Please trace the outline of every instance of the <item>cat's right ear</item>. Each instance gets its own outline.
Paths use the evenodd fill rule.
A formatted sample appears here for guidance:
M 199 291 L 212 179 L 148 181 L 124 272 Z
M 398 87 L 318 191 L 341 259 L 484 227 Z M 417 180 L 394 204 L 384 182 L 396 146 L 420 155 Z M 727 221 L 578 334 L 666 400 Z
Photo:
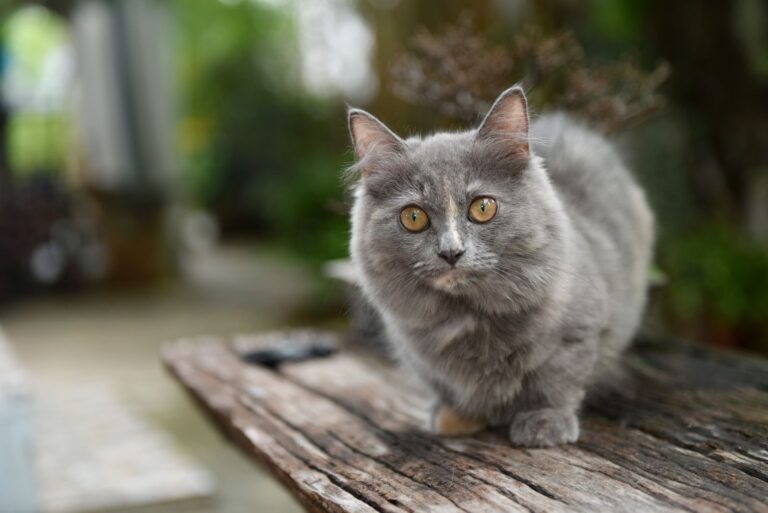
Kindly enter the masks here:
M 351 108 L 348 112 L 348 119 L 350 135 L 355 152 L 358 159 L 362 160 L 369 156 L 378 152 L 397 152 L 404 148 L 404 142 L 393 132 L 374 116 L 363 110 Z

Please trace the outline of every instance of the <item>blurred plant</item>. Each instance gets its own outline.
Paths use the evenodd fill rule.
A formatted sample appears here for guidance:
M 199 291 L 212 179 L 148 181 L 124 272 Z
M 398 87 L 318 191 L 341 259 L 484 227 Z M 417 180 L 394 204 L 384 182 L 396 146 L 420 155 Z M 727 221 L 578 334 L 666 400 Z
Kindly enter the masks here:
M 641 121 L 661 108 L 664 100 L 656 91 L 669 75 L 669 66 L 662 62 L 651 72 L 646 72 L 631 58 L 600 65 L 587 63 L 583 47 L 570 31 L 550 33 L 531 28 L 515 38 L 509 47 L 492 44 L 475 28 L 469 16 L 463 16 L 460 21 L 436 33 L 422 29 L 411 41 L 412 50 L 399 56 L 391 71 L 393 92 L 407 102 L 433 109 L 448 117 L 472 124 L 485 113 L 498 93 L 519 80 L 529 93 L 529 100 L 534 110 L 556 107 L 571 111 L 607 134 Z
M 661 263 L 667 273 L 674 280 L 661 297 L 667 322 L 687 336 L 700 340 L 706 340 L 724 346 L 741 346 L 754 350 L 768 351 L 768 260 L 763 246 L 735 233 L 729 226 L 721 225 L 705 225 L 697 230 L 668 241 L 661 257 Z
M 178 72 L 185 118 L 179 126 L 186 185 L 195 203 L 213 212 L 221 225 L 225 236 L 240 232 L 255 231 L 285 245 L 303 258 L 318 262 L 343 255 L 346 247 L 346 218 L 328 206 L 343 197 L 337 174 L 344 165 L 346 140 L 342 106 L 323 99 L 311 97 L 301 90 L 294 66 L 295 27 L 290 12 L 256 2 L 245 2 L 229 5 L 218 2 L 189 3 L 179 0 L 174 4 L 178 23 Z M 338 130 L 328 130 L 329 125 L 342 127 Z

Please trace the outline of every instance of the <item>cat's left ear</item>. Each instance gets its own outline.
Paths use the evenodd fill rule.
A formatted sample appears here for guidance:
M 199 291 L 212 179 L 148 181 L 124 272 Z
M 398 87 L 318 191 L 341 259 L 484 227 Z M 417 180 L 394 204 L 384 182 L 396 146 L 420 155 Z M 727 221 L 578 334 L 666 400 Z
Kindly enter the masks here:
M 529 140 L 529 121 L 527 101 L 521 86 L 514 86 L 503 92 L 494 103 L 478 129 L 476 137 L 480 139 L 491 139 L 507 145 L 511 153 L 526 158 L 530 155 Z

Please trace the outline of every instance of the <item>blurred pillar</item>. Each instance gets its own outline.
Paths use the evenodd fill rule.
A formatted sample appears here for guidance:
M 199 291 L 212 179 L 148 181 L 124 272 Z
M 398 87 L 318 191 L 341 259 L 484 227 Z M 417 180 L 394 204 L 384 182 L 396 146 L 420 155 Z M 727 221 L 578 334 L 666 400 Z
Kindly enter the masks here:
M 174 194 L 176 180 L 173 147 L 173 97 L 171 83 L 171 51 L 169 39 L 169 17 L 165 3 L 157 0 L 81 0 L 71 14 L 80 81 L 78 102 L 81 138 L 85 152 L 84 183 L 99 205 L 110 256 L 110 275 L 114 280 L 135 282 L 155 279 L 170 268 L 169 247 L 166 243 L 165 217 L 168 205 Z
M 40 512 L 38 484 L 35 473 L 34 460 L 34 433 L 32 388 L 26 374 L 22 369 L 8 341 L 4 337 L 0 329 L 0 513 L 36 513 Z

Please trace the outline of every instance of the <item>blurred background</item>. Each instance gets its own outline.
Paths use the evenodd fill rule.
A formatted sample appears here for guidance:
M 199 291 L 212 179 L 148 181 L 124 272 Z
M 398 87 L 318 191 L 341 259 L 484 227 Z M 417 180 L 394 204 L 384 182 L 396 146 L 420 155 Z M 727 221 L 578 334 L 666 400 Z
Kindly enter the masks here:
M 0 0 L 0 342 L 14 351 L 0 349 L 0 374 L 20 369 L 21 397 L 34 397 L 29 406 L 4 406 L 0 375 L 0 440 L 0 449 L 14 450 L 13 440 L 28 440 L 36 457 L 0 458 L 0 511 L 93 511 L 251 511 L 299 511 L 298 504 L 220 439 L 160 368 L 158 353 L 163 341 L 190 335 L 239 333 L 295 325 L 342 327 L 347 324 L 344 290 L 323 274 L 324 262 L 347 256 L 349 202 L 339 172 L 352 162 L 345 120 L 346 104 L 368 108 L 401 134 L 467 126 L 476 122 L 498 93 L 517 81 L 526 86 L 534 117 L 550 109 L 566 109 L 616 140 L 654 207 L 659 227 L 651 302 L 644 331 L 768 355 L 768 5 L 763 0 L 578 2 L 574 0 Z

